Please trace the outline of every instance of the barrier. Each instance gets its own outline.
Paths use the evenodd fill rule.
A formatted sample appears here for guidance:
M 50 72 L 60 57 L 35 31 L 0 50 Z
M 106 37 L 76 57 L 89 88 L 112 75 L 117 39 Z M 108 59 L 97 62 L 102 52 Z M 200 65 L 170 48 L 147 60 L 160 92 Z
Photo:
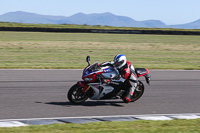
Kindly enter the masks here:
M 200 35 L 200 31 L 181 31 L 157 30 L 116 30 L 92 29 L 85 29 L 67 28 L 46 28 L 28 27 L 0 27 L 0 31 L 13 31 L 30 32 L 57 32 L 74 33 L 102 33 L 119 34 L 152 34 L 169 35 Z

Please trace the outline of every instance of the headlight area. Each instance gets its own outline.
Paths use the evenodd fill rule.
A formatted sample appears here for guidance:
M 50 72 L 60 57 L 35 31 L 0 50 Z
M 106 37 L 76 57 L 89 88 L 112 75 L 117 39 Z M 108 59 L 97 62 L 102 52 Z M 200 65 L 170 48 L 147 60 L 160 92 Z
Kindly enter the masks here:
M 85 82 L 89 82 L 93 80 L 93 78 L 85 78 L 83 79 Z

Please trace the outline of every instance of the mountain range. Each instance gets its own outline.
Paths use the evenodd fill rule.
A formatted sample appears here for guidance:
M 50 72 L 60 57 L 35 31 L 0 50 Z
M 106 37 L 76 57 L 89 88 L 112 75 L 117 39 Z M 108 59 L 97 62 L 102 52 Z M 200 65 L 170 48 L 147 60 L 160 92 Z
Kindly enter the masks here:
M 15 11 L 17 12 L 11 12 L 0 15 L 0 22 L 11 22 L 24 23 L 43 24 L 65 24 L 92 25 L 101 25 L 106 26 L 125 27 L 136 27 L 155 28 L 172 28 L 191 29 L 200 29 L 200 19 L 196 21 L 190 23 L 175 25 L 167 25 L 161 21 L 159 20 L 151 20 L 141 21 L 137 21 L 129 17 L 123 16 L 114 15 L 114 14 L 108 12 L 104 13 L 96 13 L 90 14 L 78 13 L 68 17 L 62 16 L 41 15 L 40 14 L 25 12 L 19 11 Z

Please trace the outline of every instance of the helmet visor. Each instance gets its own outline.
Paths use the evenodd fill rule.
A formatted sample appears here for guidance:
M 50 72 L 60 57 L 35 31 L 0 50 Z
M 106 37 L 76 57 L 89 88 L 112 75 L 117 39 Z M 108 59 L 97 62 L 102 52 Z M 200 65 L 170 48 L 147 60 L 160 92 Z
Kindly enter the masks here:
M 125 62 L 123 61 L 119 62 L 115 62 L 114 65 L 116 67 L 122 66 L 121 65 Z

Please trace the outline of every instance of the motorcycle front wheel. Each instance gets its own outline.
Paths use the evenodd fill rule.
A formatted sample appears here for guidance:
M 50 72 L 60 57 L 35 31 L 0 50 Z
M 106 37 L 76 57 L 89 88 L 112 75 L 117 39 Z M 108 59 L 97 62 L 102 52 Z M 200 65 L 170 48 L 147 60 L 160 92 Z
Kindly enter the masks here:
M 137 100 L 143 95 L 144 91 L 144 89 L 145 89 L 143 84 L 139 79 L 139 84 L 137 89 L 136 89 L 134 93 L 131 97 L 131 102 L 133 102 Z
M 84 102 L 88 99 L 88 97 L 87 93 L 82 93 L 82 91 L 83 87 L 82 87 L 77 84 L 76 84 L 72 86 L 68 92 L 68 95 L 67 96 L 69 101 L 74 104 L 80 104 Z

